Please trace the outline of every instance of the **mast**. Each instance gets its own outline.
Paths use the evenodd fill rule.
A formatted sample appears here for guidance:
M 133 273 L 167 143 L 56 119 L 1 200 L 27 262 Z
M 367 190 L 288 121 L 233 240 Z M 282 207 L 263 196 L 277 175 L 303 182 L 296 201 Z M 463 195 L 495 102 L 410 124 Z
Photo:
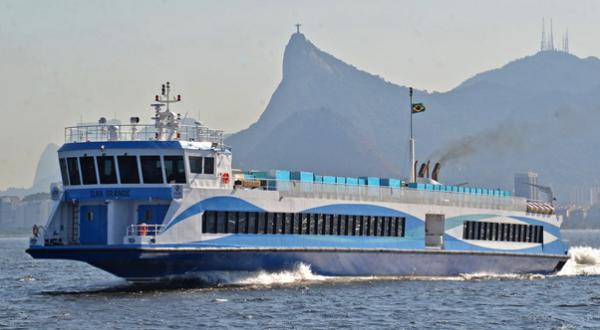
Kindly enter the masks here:
M 410 170 L 410 182 L 416 182 L 415 153 L 415 140 L 413 136 L 413 115 L 412 106 L 413 88 L 409 86 L 409 98 L 410 120 L 410 141 L 409 139 L 410 146 L 410 162 L 409 166 Z
M 170 97 L 170 82 L 167 82 L 161 86 L 161 95 L 155 95 L 155 104 L 150 105 L 155 108 L 155 117 L 151 118 L 155 120 L 155 126 L 157 130 L 156 137 L 157 140 L 172 140 L 174 136 L 180 137 L 177 131 L 179 127 L 180 114 L 172 112 L 171 113 L 169 105 L 181 101 L 181 94 L 173 98 Z M 166 137 L 162 134 L 164 129 L 168 129 L 168 134 Z M 165 111 L 161 111 L 161 107 L 166 105 Z

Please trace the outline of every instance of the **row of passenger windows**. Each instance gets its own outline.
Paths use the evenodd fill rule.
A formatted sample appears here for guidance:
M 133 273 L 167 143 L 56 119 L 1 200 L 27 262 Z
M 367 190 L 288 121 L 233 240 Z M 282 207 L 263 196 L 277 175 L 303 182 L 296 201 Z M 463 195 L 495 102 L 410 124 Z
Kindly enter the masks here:
M 186 183 L 184 160 L 183 156 L 158 156 L 124 156 L 89 156 L 60 158 L 59 162 L 63 185 L 73 185 L 118 184 L 137 184 L 141 183 L 152 184 L 171 183 Z M 190 172 L 196 174 L 214 174 L 215 170 L 214 157 L 189 156 Z M 163 179 L 163 168 L 165 177 Z
M 287 234 L 353 236 L 376 236 L 403 237 L 405 230 L 405 219 L 400 217 L 365 216 L 349 215 L 325 214 L 291 213 L 249 212 L 224 211 L 205 211 L 202 220 L 202 233 L 262 234 Z
M 481 222 L 475 221 L 465 221 L 463 227 L 463 239 L 499 241 L 518 242 L 522 242 L 543 243 L 543 226 L 537 225 L 531 225 L 504 223 Z

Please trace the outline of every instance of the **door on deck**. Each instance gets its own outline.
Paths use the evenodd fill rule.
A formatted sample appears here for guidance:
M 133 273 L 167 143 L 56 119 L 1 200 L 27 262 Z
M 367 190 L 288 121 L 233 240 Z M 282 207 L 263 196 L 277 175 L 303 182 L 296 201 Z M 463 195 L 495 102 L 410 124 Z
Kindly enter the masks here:
M 444 235 L 445 220 L 445 216 L 442 214 L 426 214 L 425 225 L 425 244 L 427 248 L 432 248 L 443 249 L 444 245 L 443 235 Z
M 80 207 L 80 244 L 85 245 L 103 245 L 107 244 L 107 205 L 86 205 Z
M 164 219 L 170 205 L 157 204 L 152 205 L 138 205 L 138 219 L 137 224 L 145 223 L 149 225 L 154 224 L 159 225 L 163 223 Z

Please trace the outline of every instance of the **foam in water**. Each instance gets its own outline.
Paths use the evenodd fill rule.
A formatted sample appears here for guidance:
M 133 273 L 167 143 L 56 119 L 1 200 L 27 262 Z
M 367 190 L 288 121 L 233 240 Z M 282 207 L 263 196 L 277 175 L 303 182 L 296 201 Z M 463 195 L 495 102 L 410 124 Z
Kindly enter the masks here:
M 277 272 L 257 271 L 253 272 L 245 271 L 225 271 L 203 272 L 189 274 L 185 278 L 200 282 L 204 285 L 213 286 L 264 286 L 322 282 L 380 281 L 394 280 L 452 281 L 506 280 L 533 280 L 546 278 L 540 274 L 504 274 L 482 273 L 460 274 L 460 276 L 366 276 L 344 277 L 323 276 L 315 274 L 311 271 L 310 265 L 301 263 L 291 270 Z M 555 276 L 577 276 L 600 275 L 600 249 L 588 247 L 574 247 L 569 250 L 570 258 L 561 270 Z
M 467 281 L 488 280 L 494 279 L 497 280 L 531 280 L 542 279 L 546 277 L 541 274 L 518 274 L 508 273 L 504 274 L 482 273 L 474 273 L 470 274 L 461 274 L 461 278 Z
M 329 277 L 314 274 L 311 270 L 310 265 L 299 263 L 293 270 L 277 272 L 255 271 L 257 272 L 233 271 L 223 271 L 203 272 L 188 274 L 188 277 L 197 279 L 206 284 L 219 285 L 263 285 L 267 286 L 271 285 L 288 284 L 304 282 L 310 282 L 323 281 L 329 279 Z
M 234 284 L 242 284 L 246 285 L 250 284 L 259 285 L 286 284 L 310 281 L 310 282 L 317 281 L 322 281 L 328 278 L 325 276 L 315 275 L 311 270 L 310 265 L 299 263 L 294 270 L 271 273 L 261 271 L 257 274 L 253 276 L 238 279 Z
M 580 246 L 578 247 L 573 247 L 569 249 L 569 259 L 564 266 L 557 274 L 559 276 L 579 276 L 600 275 L 600 249 L 584 246 Z

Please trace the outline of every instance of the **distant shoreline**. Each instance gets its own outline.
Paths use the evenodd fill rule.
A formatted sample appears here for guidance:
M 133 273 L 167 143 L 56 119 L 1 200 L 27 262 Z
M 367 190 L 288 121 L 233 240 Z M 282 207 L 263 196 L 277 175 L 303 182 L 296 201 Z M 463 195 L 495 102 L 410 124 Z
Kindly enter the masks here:
M 595 225 L 595 224 L 592 226 L 579 226 L 568 223 L 563 223 L 563 227 L 562 225 L 561 229 L 566 230 L 564 229 L 570 230 L 600 230 L 600 226 Z
M 23 228 L 21 229 L 14 229 L 4 230 L 0 230 L 0 237 L 29 237 L 31 233 L 31 229 L 27 229 Z

